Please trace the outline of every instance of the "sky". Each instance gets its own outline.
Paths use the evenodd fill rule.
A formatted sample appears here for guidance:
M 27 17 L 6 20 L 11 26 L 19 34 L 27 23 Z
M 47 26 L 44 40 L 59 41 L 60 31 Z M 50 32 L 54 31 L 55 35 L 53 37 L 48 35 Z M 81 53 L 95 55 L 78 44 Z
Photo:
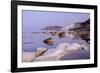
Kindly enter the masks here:
M 79 22 L 83 22 L 89 18 L 90 18 L 90 14 L 88 13 L 82 13 L 68 12 L 52 12 L 48 11 L 50 12 L 42 11 L 37 11 L 27 10 L 23 10 L 22 12 L 22 16 L 23 22 L 22 20 L 23 24 L 23 32 L 31 31 L 32 32 L 37 31 L 41 29 L 46 27 L 47 26 L 55 26 L 55 25 L 64 27 L 65 26 L 71 25 L 71 24 Z

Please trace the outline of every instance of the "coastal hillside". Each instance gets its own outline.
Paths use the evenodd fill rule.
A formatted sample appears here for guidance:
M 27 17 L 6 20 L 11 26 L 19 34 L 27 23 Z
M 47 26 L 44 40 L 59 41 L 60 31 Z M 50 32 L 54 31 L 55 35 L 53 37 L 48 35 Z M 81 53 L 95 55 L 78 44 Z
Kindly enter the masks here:
M 60 26 L 48 26 L 42 29 L 40 30 L 61 30 L 62 27 Z
M 90 19 L 87 20 L 83 22 L 76 23 L 73 27 L 74 28 L 70 28 L 69 31 L 69 32 L 73 34 L 74 36 L 79 37 L 88 42 L 89 40 L 90 42 Z
M 61 26 L 47 26 L 44 28 L 40 30 L 49 30 L 52 31 L 52 34 L 55 35 L 57 34 L 58 35 L 58 34 L 63 32 L 63 33 L 68 35 L 68 34 L 74 36 L 75 38 L 80 38 L 86 41 L 86 42 L 89 42 L 90 41 L 90 19 L 87 20 L 83 22 L 77 22 L 78 23 L 72 24 L 64 27 L 61 27 Z M 53 30 L 53 31 L 52 30 Z
M 75 26 L 75 24 L 71 24 L 69 25 L 64 27 L 60 30 L 67 31 Z

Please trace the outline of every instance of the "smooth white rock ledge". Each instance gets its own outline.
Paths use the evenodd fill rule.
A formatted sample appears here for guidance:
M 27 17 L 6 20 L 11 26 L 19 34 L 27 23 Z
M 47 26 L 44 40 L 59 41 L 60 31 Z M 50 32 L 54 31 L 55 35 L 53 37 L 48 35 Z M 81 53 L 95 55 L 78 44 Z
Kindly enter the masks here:
M 52 49 L 42 48 L 44 47 L 37 48 L 37 50 L 31 53 L 29 52 L 23 52 L 23 62 L 27 62 L 36 61 L 46 61 L 55 60 L 59 60 L 64 56 L 68 54 L 72 54 L 70 53 L 73 52 L 80 50 L 84 50 L 87 51 L 88 49 L 88 47 L 87 46 L 76 43 L 68 44 L 70 43 L 63 43 L 59 44 L 56 48 Z M 42 52 L 43 54 L 41 54 Z M 44 52 L 45 53 L 43 53 L 43 52 Z

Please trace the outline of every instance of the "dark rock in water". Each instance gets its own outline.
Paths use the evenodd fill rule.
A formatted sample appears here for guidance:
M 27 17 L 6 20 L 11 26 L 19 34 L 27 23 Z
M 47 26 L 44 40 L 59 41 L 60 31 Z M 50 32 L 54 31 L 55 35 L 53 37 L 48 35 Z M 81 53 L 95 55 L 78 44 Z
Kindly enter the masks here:
M 44 40 L 43 42 L 48 45 L 53 45 L 54 43 L 53 39 L 51 37 L 49 38 Z
M 47 32 L 43 32 L 43 34 L 50 34 Z
M 59 33 L 57 32 L 49 32 L 53 35 L 51 36 L 54 36 Z
M 58 34 L 59 38 L 65 37 L 65 32 L 61 32 Z

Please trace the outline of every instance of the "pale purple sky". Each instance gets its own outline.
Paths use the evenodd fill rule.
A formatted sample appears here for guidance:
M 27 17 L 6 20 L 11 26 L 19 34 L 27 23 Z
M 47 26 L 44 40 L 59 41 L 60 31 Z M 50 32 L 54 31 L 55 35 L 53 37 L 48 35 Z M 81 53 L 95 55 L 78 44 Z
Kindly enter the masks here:
M 64 27 L 65 26 L 75 23 L 80 22 L 82 22 L 88 19 L 89 17 L 90 19 L 90 14 L 88 13 L 82 13 L 68 12 L 51 12 L 37 11 L 33 11 L 23 10 L 22 14 L 23 18 L 23 32 L 24 32 L 28 30 L 29 31 L 33 31 L 31 32 L 37 31 L 47 26 L 55 26 L 55 25 Z

